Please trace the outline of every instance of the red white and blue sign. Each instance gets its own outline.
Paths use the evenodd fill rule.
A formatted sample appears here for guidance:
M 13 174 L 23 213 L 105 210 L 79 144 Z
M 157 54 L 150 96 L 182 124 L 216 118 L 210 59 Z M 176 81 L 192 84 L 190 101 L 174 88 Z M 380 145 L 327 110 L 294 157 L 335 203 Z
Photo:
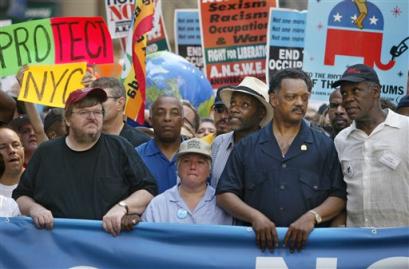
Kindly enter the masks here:
M 314 84 L 312 95 L 312 100 L 319 100 L 327 102 L 332 89 L 332 82 L 338 79 L 348 66 L 359 63 L 363 63 L 372 67 L 377 71 L 382 87 L 382 97 L 396 103 L 406 94 L 407 73 L 409 68 L 409 51 L 407 51 L 409 44 L 409 18 L 408 11 L 409 1 L 405 0 L 386 1 L 380 0 L 341 0 L 337 1 L 329 0 L 309 0 L 303 67 L 305 71 L 309 73 Z

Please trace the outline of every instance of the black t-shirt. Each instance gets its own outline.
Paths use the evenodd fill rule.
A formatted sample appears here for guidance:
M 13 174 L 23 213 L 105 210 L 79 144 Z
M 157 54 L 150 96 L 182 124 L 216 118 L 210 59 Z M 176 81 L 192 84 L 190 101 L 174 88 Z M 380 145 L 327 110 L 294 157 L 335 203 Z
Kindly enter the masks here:
M 60 138 L 43 143 L 35 152 L 17 187 L 13 193 L 14 200 L 23 195 L 31 197 L 38 203 L 51 211 L 54 217 L 88 219 L 101 219 L 115 204 L 124 199 L 139 189 L 144 189 L 154 195 L 158 192 L 155 180 L 134 149 L 125 139 L 117 136 L 102 134 L 97 143 L 89 150 L 80 152 L 71 150 L 65 143 L 65 138 Z
M 136 147 L 150 140 L 151 139 L 148 135 L 141 131 L 134 128 L 133 128 L 125 123 L 119 135 L 122 137 L 123 137 L 129 141 L 134 147 Z

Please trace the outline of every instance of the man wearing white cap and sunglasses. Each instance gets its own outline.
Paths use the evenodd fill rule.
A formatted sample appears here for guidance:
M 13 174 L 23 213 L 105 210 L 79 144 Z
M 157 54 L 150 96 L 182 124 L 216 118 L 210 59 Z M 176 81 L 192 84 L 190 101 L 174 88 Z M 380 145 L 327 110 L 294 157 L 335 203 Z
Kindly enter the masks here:
M 238 86 L 227 86 L 223 87 L 218 90 L 222 101 L 229 110 L 229 124 L 232 131 L 218 136 L 213 143 L 212 148 L 212 152 L 213 168 L 212 173 L 211 184 L 215 189 L 228 159 L 235 143 L 236 145 L 240 139 L 258 130 L 270 122 L 273 116 L 273 109 L 268 100 L 268 86 L 260 80 L 254 77 L 245 77 Z

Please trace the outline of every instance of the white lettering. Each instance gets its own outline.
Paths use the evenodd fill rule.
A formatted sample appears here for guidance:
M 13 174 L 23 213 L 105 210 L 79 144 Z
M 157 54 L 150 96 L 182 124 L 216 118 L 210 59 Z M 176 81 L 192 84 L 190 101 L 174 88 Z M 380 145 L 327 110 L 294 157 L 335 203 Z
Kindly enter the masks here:
M 256 269 L 288 269 L 288 268 L 283 258 L 281 257 L 257 257 L 256 260 Z

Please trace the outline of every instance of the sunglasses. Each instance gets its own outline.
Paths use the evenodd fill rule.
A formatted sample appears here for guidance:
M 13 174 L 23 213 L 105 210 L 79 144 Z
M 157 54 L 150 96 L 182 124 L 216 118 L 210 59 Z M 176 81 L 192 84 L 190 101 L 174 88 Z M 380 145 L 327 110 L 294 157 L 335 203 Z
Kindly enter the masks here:
M 218 113 L 222 113 L 227 112 L 227 108 L 223 105 L 221 106 L 215 106 L 214 105 L 213 110 Z

